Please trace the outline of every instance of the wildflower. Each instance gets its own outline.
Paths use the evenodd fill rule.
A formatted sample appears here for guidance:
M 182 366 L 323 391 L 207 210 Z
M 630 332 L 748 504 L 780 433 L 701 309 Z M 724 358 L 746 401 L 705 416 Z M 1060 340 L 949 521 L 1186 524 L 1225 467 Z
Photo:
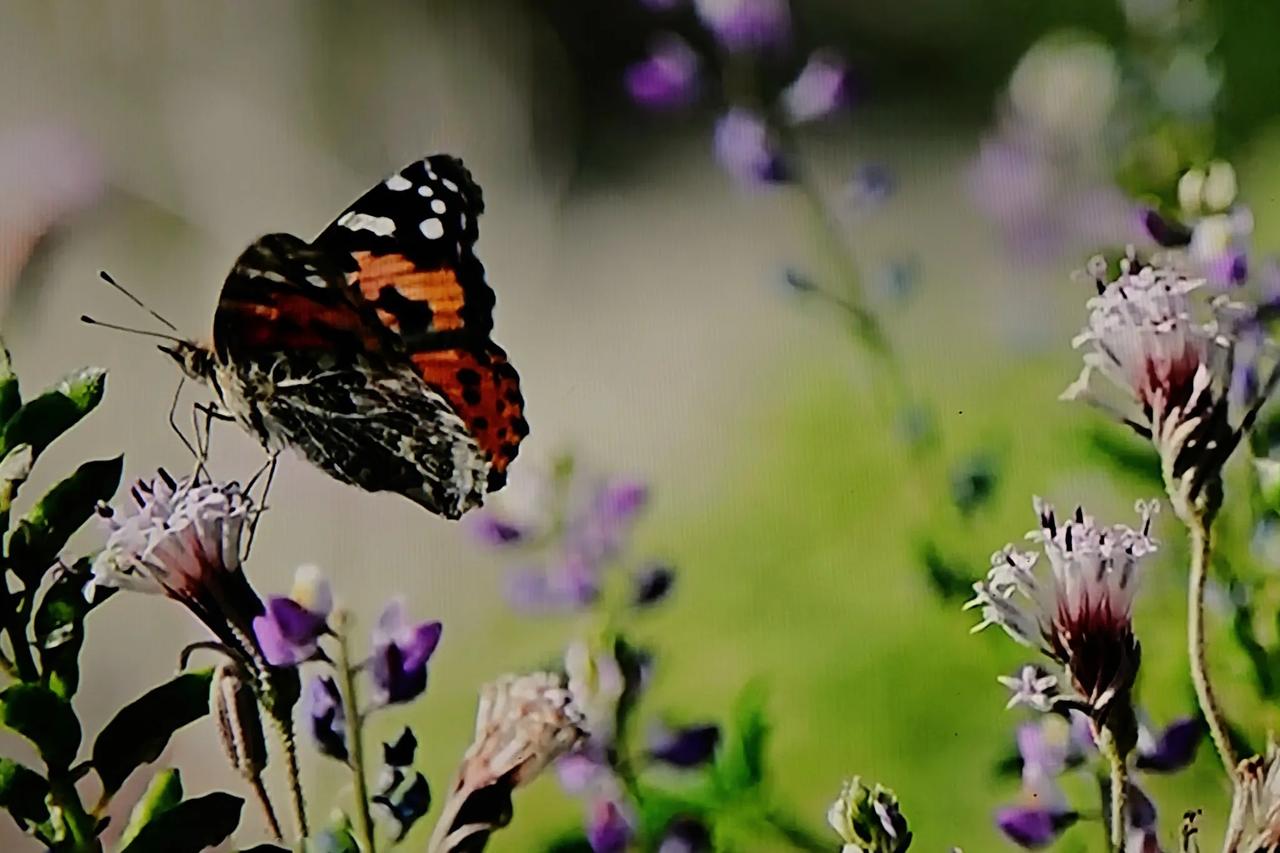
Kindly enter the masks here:
M 1035 849 L 1047 846 L 1055 840 L 1064 831 L 1079 820 L 1079 814 L 1073 811 L 1029 805 L 1030 806 L 1013 806 L 1000 809 L 996 815 L 997 826 L 1004 835 L 1020 846 L 1030 849 Z
M 670 33 L 661 36 L 655 41 L 648 56 L 643 60 L 630 66 L 624 74 L 624 83 L 631 98 L 640 105 L 656 109 L 666 109 L 686 105 L 692 101 L 697 90 L 698 56 L 684 40 Z
M 1132 629 L 1132 606 L 1140 560 L 1157 547 L 1150 537 L 1150 518 L 1156 504 L 1139 503 L 1141 526 L 1136 530 L 1123 525 L 1100 526 L 1079 507 L 1072 518 L 1060 523 L 1051 506 L 1035 499 L 1035 507 L 1042 527 L 1028 536 L 1039 541 L 1052 569 L 1047 579 L 1034 571 L 1039 554 L 1016 551 L 1011 545 L 993 555 L 991 569 L 986 579 L 974 584 L 975 596 L 965 608 L 980 607 L 983 619 L 974 631 L 997 624 L 1018 642 L 1037 649 L 1065 668 L 1081 700 L 1097 719 L 1118 698 L 1125 706 L 1139 665 L 1139 646 Z
M 676 728 L 661 726 L 650 733 L 648 747 L 650 756 L 656 760 L 679 768 L 692 768 L 704 764 L 713 758 L 720 741 L 720 728 L 714 724 L 700 724 Z
M 341 761 L 346 761 L 348 754 L 345 731 L 345 715 L 339 690 L 333 678 L 328 676 L 317 676 L 312 679 L 307 692 L 306 715 L 310 732 L 320 752 Z
M 383 743 L 384 763 L 387 767 L 397 768 L 405 768 L 412 765 L 417 746 L 417 740 L 411 729 L 406 726 L 399 737 L 395 741 Z
M 1204 724 L 1198 718 L 1183 718 L 1174 722 L 1158 733 L 1153 733 L 1148 726 L 1139 726 L 1136 765 L 1139 769 L 1156 772 L 1172 772 L 1188 766 L 1194 759 L 1198 745 L 1204 735 Z
M 1168 266 L 1139 265 L 1132 257 L 1122 260 L 1120 277 L 1107 283 L 1105 260 L 1095 257 L 1088 272 L 1096 279 L 1100 294 L 1089 302 L 1091 313 L 1088 325 L 1073 341 L 1073 346 L 1086 349 L 1082 374 L 1062 395 L 1063 399 L 1085 399 L 1104 408 L 1152 442 L 1159 453 L 1166 486 L 1179 517 L 1185 519 L 1188 513 L 1215 510 L 1220 498 L 1220 470 L 1252 421 L 1265 393 L 1248 404 L 1248 412 L 1235 428 L 1228 423 L 1228 406 L 1238 326 L 1243 317 L 1242 307 L 1218 298 L 1209 303 L 1212 319 L 1201 324 L 1193 319 L 1191 294 L 1204 283 Z M 1126 399 L 1118 407 L 1097 396 L 1089 386 L 1093 372 L 1102 372 Z
M 857 209 L 873 209 L 878 207 L 890 198 L 897 189 L 897 176 L 887 166 L 877 163 L 864 163 L 856 168 L 845 189 L 845 194 L 851 206 Z
M 844 842 L 842 853 L 902 853 L 909 848 L 912 838 L 906 820 L 901 814 L 896 796 L 892 791 L 878 784 L 872 790 L 862 783 L 860 777 L 855 777 L 843 785 L 840 796 L 829 809 L 828 822 Z
M 393 836 L 397 844 L 402 842 L 414 824 L 429 811 L 432 799 L 429 783 L 421 771 L 409 777 L 395 770 L 370 800 L 380 813 L 393 824 Z
M 822 51 L 813 54 L 795 80 L 783 91 L 781 98 L 784 112 L 793 125 L 824 118 L 848 103 L 851 96 L 849 68 L 838 56 Z
M 1224 850 L 1266 851 L 1280 848 L 1280 750 L 1273 741 L 1268 743 L 1265 754 L 1241 762 L 1236 773 L 1236 785 L 1229 824 L 1230 833 L 1224 843 Z
M 114 588 L 163 595 L 184 605 L 243 663 L 258 670 L 262 656 L 253 638 L 252 621 L 264 612 L 263 604 L 246 579 L 241 566 L 242 535 L 254 511 L 253 500 L 235 483 L 174 481 L 162 468 L 154 478 L 138 480 L 130 489 L 131 503 L 120 509 L 98 508 L 108 531 L 106 545 L 94 561 L 85 593 L 91 600 L 99 588 Z
M 764 119 L 746 108 L 732 108 L 718 120 L 714 134 L 714 149 L 721 166 L 743 186 L 754 187 L 784 182 L 789 179 L 789 170 Z
M 610 798 L 598 800 L 591 804 L 586 829 L 586 835 L 591 848 L 596 853 L 623 853 L 627 848 L 634 834 L 631 824 L 618 802 Z
M 373 632 L 371 673 L 375 689 L 375 701 L 379 704 L 390 704 L 407 702 L 417 697 L 425 690 L 427 682 L 427 665 L 439 642 L 442 632 L 442 623 L 432 621 L 411 625 L 406 622 L 403 599 L 393 599 L 384 609 Z
M 790 16 L 786 0 L 695 0 L 695 8 L 702 21 L 725 48 L 732 52 L 756 51 L 779 46 L 788 40 L 790 33 Z
M 327 581 L 314 565 L 304 565 L 297 569 L 291 597 L 270 596 L 267 601 L 265 614 L 254 619 L 253 630 L 267 662 L 274 666 L 293 666 L 316 657 L 319 653 L 318 640 L 329 630 L 326 621 L 332 606 L 332 595 Z
M 262 774 L 267 764 L 267 750 L 258 701 L 251 682 L 238 663 L 223 661 L 215 671 L 211 684 L 210 704 L 223 750 L 233 769 L 247 781 L 263 809 L 272 835 L 279 840 L 281 834 L 274 810 L 262 781 Z
M 612 772 L 608 764 L 605 746 L 599 740 L 588 740 L 582 747 L 561 757 L 555 764 L 556 775 L 561 786 L 569 794 L 581 794 L 591 790 L 600 788 L 612 781 Z
M 637 572 L 633 579 L 633 586 L 632 603 L 638 607 L 648 607 L 661 602 L 668 596 L 675 583 L 675 572 L 669 565 L 657 563 L 648 566 Z
M 1005 708 L 1010 709 L 1023 704 L 1035 711 L 1046 712 L 1052 710 L 1054 702 L 1058 695 L 1058 677 L 1045 672 L 1036 666 L 1026 665 L 1020 671 L 1017 677 L 999 676 L 997 680 L 1011 691 L 1012 695 Z
M 709 853 L 713 848 L 709 829 L 703 822 L 691 817 L 677 817 L 668 823 L 658 849 L 658 853 Z
M 576 707 L 583 714 L 585 730 L 596 740 L 606 743 L 612 739 L 616 722 L 617 708 L 626 686 L 625 674 L 610 643 L 579 640 L 571 644 L 566 651 L 564 666 L 568 678 L 567 685 Z

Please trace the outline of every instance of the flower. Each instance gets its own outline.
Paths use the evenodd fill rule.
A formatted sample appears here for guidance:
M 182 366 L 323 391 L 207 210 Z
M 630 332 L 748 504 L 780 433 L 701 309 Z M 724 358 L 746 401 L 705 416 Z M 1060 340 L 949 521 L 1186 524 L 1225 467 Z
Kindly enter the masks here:
M 692 768 L 704 764 L 713 758 L 720 739 L 720 728 L 714 724 L 700 724 L 676 728 L 661 726 L 650 733 L 648 747 L 650 756 L 654 759 L 679 768 Z
M 417 740 L 411 729 L 406 726 L 399 737 L 394 742 L 383 742 L 384 765 L 395 768 L 405 768 L 412 765 L 417 746 Z
M 713 849 L 710 832 L 704 823 L 692 817 L 677 817 L 667 824 L 657 853 L 708 853 Z
M 846 185 L 845 194 L 851 206 L 860 210 L 869 210 L 880 206 L 891 197 L 897 188 L 897 176 L 888 166 L 878 163 L 865 163 L 858 166 Z
M 791 123 L 798 124 L 824 118 L 848 103 L 851 96 L 849 68 L 838 56 L 828 52 L 820 51 L 812 54 L 798 76 L 781 94 L 782 109 Z
M 1079 819 L 1079 813 L 1035 806 L 1012 806 L 1000 809 L 996 815 L 996 823 L 1001 832 L 1017 844 L 1027 849 L 1035 849 L 1047 846 Z
M 372 639 L 371 673 L 375 689 L 375 700 L 380 704 L 406 703 L 424 692 L 427 682 L 427 665 L 441 638 L 442 626 L 440 622 L 425 622 L 414 625 L 407 624 L 403 599 L 393 599 L 384 609 L 373 632 Z
M 1020 705 L 1024 705 L 1036 711 L 1045 712 L 1052 710 L 1054 702 L 1058 695 L 1058 678 L 1032 665 L 1025 665 L 1016 677 L 998 676 L 997 680 L 1013 693 L 1006 706 L 1008 710 Z
M 370 798 L 371 803 L 394 825 L 394 837 L 397 844 L 402 842 L 414 824 L 429 811 L 432 801 L 431 789 L 427 780 L 421 772 L 416 773 L 411 777 L 405 775 L 396 770 L 389 776 L 385 785 Z
M 754 51 L 779 46 L 788 40 L 790 33 L 790 14 L 785 0 L 695 0 L 695 8 L 702 21 L 725 48 L 732 52 Z
M 1140 650 L 1132 629 L 1132 606 L 1140 561 L 1157 547 L 1150 535 L 1150 520 L 1157 504 L 1139 503 L 1141 525 L 1137 530 L 1123 525 L 1100 526 L 1079 507 L 1073 517 L 1060 524 L 1052 507 L 1036 498 L 1034 504 L 1041 526 L 1028 537 L 1039 541 L 1052 569 L 1048 579 L 1034 572 L 1039 554 L 1017 551 L 1010 545 L 995 554 L 987 578 L 974 584 L 975 596 L 965 608 L 981 607 L 982 620 L 974 631 L 997 624 L 1017 641 L 1038 650 L 1064 667 L 1081 699 L 1095 714 L 1103 713 L 1117 696 L 1126 700 L 1138 669 Z
M 1084 399 L 1103 408 L 1153 442 L 1160 455 L 1166 486 L 1179 517 L 1185 519 L 1188 512 L 1217 508 L 1220 469 L 1250 424 L 1262 399 L 1249 401 L 1249 412 L 1234 429 L 1228 422 L 1228 403 L 1238 326 L 1248 320 L 1243 307 L 1218 298 L 1207 305 L 1212 317 L 1206 322 L 1194 321 L 1192 295 L 1204 281 L 1189 278 L 1173 266 L 1140 265 L 1131 256 L 1122 260 L 1119 278 L 1106 282 L 1106 262 L 1100 257 L 1091 260 L 1088 273 L 1097 281 L 1099 295 L 1089 301 L 1090 317 L 1087 327 L 1072 341 L 1075 347 L 1085 349 L 1083 369 L 1078 379 L 1063 392 L 1062 399 Z M 1124 398 L 1118 406 L 1098 396 L 1089 385 L 1094 372 L 1102 372 Z
M 614 799 L 599 799 L 591 804 L 586 829 L 586 836 L 594 853 L 623 853 L 627 848 L 634 834 L 631 824 L 624 813 L 622 808 Z
M 254 511 L 253 501 L 236 483 L 175 481 L 162 468 L 153 479 L 140 479 L 129 489 L 132 502 L 117 510 L 103 505 L 98 510 L 108 531 L 107 543 L 92 564 L 92 577 L 85 586 L 85 595 L 92 600 L 98 588 L 116 588 L 165 596 L 183 604 L 231 651 L 237 654 L 248 667 L 260 668 L 261 654 L 253 638 L 252 621 L 263 612 L 263 604 L 246 579 L 241 566 L 242 536 Z
M 718 120 L 714 134 L 714 149 L 721 166 L 743 186 L 753 187 L 784 182 L 789 178 L 789 170 L 763 118 L 748 109 L 737 107 L 731 109 Z
M 1237 782 L 1228 826 L 1233 829 L 1224 842 L 1224 849 L 1258 851 L 1275 849 L 1280 843 L 1280 750 L 1274 741 L 1268 743 L 1265 755 L 1255 756 L 1240 763 L 1236 775 Z
M 666 109 L 686 105 L 692 101 L 697 90 L 698 57 L 685 41 L 676 35 L 668 33 L 660 36 L 654 41 L 649 54 L 645 59 L 628 67 L 624 74 L 624 84 L 631 98 L 640 105 L 656 109 Z
M 348 754 L 345 731 L 345 715 L 339 690 L 334 679 L 328 676 L 317 676 L 311 680 L 307 692 L 306 715 L 310 732 L 320 752 L 341 761 L 346 761 Z
M 253 631 L 267 662 L 274 666 L 293 666 L 316 657 L 319 652 L 318 642 L 320 637 L 328 631 L 326 620 L 332 608 L 332 595 L 327 581 L 314 565 L 304 565 L 297 569 L 291 597 L 270 596 L 267 601 L 265 614 L 254 618 Z
M 634 575 L 632 601 L 636 607 L 647 607 L 660 603 L 670 594 L 675 582 L 675 573 L 671 566 L 661 563 L 654 563 L 645 567 Z
M 877 784 L 873 790 L 862 783 L 859 776 L 844 783 L 839 797 L 828 810 L 828 822 L 844 842 L 842 853 L 902 853 L 909 848 L 912 838 L 905 819 L 900 812 L 896 796 L 891 790 Z
M 596 740 L 606 742 L 611 741 L 615 729 L 618 704 L 626 688 L 626 678 L 622 667 L 610 644 L 603 642 L 590 643 L 580 639 L 571 644 L 566 651 L 564 665 L 568 680 L 567 685 L 576 707 L 583 714 L 585 730 Z
M 1139 769 L 1156 772 L 1171 772 L 1187 767 L 1194 760 L 1197 748 L 1204 734 L 1204 723 L 1196 718 L 1183 718 L 1172 723 L 1158 734 L 1154 733 L 1146 726 L 1139 726 L 1136 765 Z

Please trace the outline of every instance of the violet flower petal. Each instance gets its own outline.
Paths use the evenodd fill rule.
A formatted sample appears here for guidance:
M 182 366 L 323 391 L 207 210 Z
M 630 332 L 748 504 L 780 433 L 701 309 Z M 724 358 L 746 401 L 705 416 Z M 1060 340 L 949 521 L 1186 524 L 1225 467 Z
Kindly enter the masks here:
M 1196 718 L 1185 718 L 1173 722 L 1159 734 L 1154 745 L 1149 752 L 1138 754 L 1136 764 L 1139 769 L 1155 772 L 1173 772 L 1184 768 L 1191 764 L 1195 757 L 1198 746 L 1204 734 L 1203 724 Z
M 743 186 L 756 187 L 785 182 L 789 177 L 789 170 L 774 142 L 764 119 L 747 109 L 733 108 L 718 120 L 714 133 L 714 149 L 721 166 Z
M 720 739 L 720 730 L 716 724 L 703 724 L 674 729 L 662 728 L 651 735 L 649 746 L 650 756 L 656 760 L 681 768 L 692 768 L 704 764 L 713 758 Z
M 633 835 L 633 830 L 618 804 L 610 799 L 596 801 L 591 808 L 586 831 L 587 838 L 594 853 L 624 853 Z
M 1000 809 L 996 815 L 996 823 L 1001 832 L 1016 844 L 1028 849 L 1035 849 L 1044 847 L 1051 843 L 1067 828 L 1078 820 L 1079 815 L 1074 812 L 1066 812 L 1033 807 L 1014 806 Z
M 624 84 L 631 98 L 639 105 L 653 109 L 668 109 L 689 104 L 693 99 L 697 89 L 698 59 L 696 53 L 678 36 L 666 33 L 655 41 L 648 57 L 628 67 L 624 73 Z
M 321 753 L 342 761 L 347 760 L 348 752 L 345 740 L 345 717 L 337 684 L 331 677 L 322 676 L 311 679 L 307 692 L 306 711 L 310 732 Z

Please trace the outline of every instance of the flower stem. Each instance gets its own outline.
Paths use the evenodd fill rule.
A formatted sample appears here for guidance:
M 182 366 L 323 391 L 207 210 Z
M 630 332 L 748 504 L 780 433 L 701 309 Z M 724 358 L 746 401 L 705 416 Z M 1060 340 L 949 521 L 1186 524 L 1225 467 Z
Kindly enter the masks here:
M 355 804 L 355 820 L 358 842 L 363 853 L 376 853 L 376 843 L 364 770 L 364 757 L 362 727 L 363 720 L 360 709 L 355 676 L 356 670 L 351 661 L 349 651 L 349 635 L 350 619 L 346 611 L 335 612 L 333 619 L 338 648 L 336 666 L 339 679 L 339 690 L 344 709 L 346 735 L 349 752 L 349 765 L 352 775 Z
M 1188 522 L 1191 550 L 1191 560 L 1188 597 L 1188 641 L 1191 675 L 1201 712 L 1205 718 L 1212 739 L 1229 777 L 1235 785 L 1238 760 L 1229 738 L 1221 711 L 1209 680 L 1205 655 L 1204 618 L 1204 599 L 1208 568 L 1212 551 L 1211 522 L 1203 513 L 1193 512 Z
M 287 777 L 295 823 L 300 840 L 308 838 L 309 830 L 306 814 L 305 803 L 297 757 L 296 741 L 291 720 L 275 719 L 276 727 L 284 753 Z
M 1109 816 L 1110 844 L 1112 850 L 1121 853 L 1125 848 L 1127 822 L 1126 813 L 1128 786 L 1128 778 L 1126 758 L 1119 750 L 1115 736 L 1109 728 L 1104 728 L 1099 739 L 1099 748 L 1108 761 L 1110 783 L 1109 787 L 1110 807 Z

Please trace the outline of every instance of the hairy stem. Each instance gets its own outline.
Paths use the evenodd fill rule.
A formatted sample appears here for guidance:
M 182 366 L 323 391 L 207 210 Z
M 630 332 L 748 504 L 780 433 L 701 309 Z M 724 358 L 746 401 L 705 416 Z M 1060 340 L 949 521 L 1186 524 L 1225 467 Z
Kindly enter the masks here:
M 1109 828 L 1111 849 L 1117 853 L 1123 853 L 1125 847 L 1127 823 L 1126 814 L 1128 787 L 1128 778 L 1126 758 L 1119 750 L 1115 736 L 1110 729 L 1103 729 L 1099 742 L 1100 750 L 1107 760 L 1109 767 Z
M 1192 679 L 1200 709 L 1207 723 L 1213 742 L 1234 787 L 1238 761 L 1228 735 L 1222 714 L 1208 677 L 1205 653 L 1204 618 L 1204 597 L 1212 548 L 1211 523 L 1202 513 L 1193 513 L 1188 523 L 1191 549 L 1191 560 L 1188 597 L 1188 647 Z
M 376 853 L 376 843 L 365 775 L 362 725 L 363 721 L 356 684 L 356 669 L 350 658 L 349 647 L 350 618 L 345 612 L 339 611 L 334 618 L 338 649 L 336 663 L 341 701 L 344 707 L 345 727 L 355 802 L 355 824 L 357 839 L 363 853 Z
M 295 823 L 299 839 L 306 839 L 309 834 L 309 829 L 306 813 L 305 801 L 297 757 L 296 741 L 291 720 L 276 719 L 276 726 L 284 754 L 286 773 Z
M 450 844 L 455 842 L 451 830 L 468 798 L 474 793 L 474 788 L 460 778 L 452 793 L 446 802 L 436 823 L 426 849 L 428 853 L 446 853 L 451 849 Z

